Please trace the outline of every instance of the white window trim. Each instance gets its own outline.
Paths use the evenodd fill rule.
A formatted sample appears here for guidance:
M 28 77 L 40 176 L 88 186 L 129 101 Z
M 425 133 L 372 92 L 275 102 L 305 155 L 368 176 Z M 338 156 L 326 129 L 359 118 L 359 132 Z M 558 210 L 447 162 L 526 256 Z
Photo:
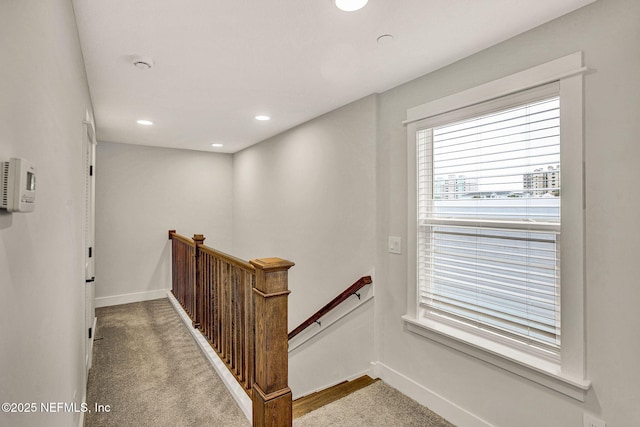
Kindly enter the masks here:
M 404 123 L 407 129 L 408 173 L 408 252 L 407 312 L 403 319 L 408 330 L 432 340 L 458 350 L 581 401 L 584 401 L 591 382 L 586 378 L 584 302 L 585 224 L 584 218 L 585 200 L 584 192 L 583 77 L 588 70 L 583 64 L 582 51 L 572 54 L 526 70 L 407 110 L 407 119 Z M 415 142 L 417 121 L 504 96 L 558 80 L 560 87 L 562 124 L 561 129 L 562 151 L 571 155 L 561 155 L 561 168 L 563 172 L 562 217 L 571 219 L 562 221 L 561 315 L 562 329 L 562 343 L 560 359 L 558 363 L 521 351 L 503 345 L 499 342 L 441 322 L 420 318 L 417 277 L 416 146 Z

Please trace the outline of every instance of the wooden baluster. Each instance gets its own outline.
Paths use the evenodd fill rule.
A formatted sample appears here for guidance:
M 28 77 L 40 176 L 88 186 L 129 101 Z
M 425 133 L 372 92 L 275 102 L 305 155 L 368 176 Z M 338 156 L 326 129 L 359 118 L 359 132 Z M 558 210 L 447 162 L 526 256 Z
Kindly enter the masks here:
M 206 338 L 211 342 L 211 255 L 207 255 L 205 264 L 206 266 L 205 280 L 202 285 L 206 291 L 205 295 L 204 304 L 204 311 L 205 315 L 203 321 L 207 331 Z
M 182 274 L 179 257 L 180 255 L 178 249 L 178 242 L 174 240 L 172 245 L 173 259 L 174 270 L 175 289 L 174 293 L 178 301 L 182 304 L 180 292 L 180 282 Z
M 182 263 L 183 278 L 184 278 L 181 282 L 181 302 L 190 317 L 192 316 L 191 307 L 188 302 L 187 295 L 188 289 L 187 284 L 190 280 L 190 270 L 187 268 L 188 264 L 185 259 L 185 255 L 189 250 L 189 248 L 183 246 L 181 263 Z
M 174 241 L 174 247 L 176 250 L 176 262 L 178 275 L 176 283 L 176 288 L 177 292 L 176 296 L 181 305 L 184 307 L 184 302 L 182 296 L 182 290 L 181 283 L 183 279 L 182 263 L 180 257 L 183 255 L 179 251 L 179 242 Z
M 241 352 L 240 343 L 240 337 L 241 331 L 240 318 L 241 306 L 242 302 L 240 296 L 239 269 L 233 265 L 232 271 L 233 295 L 232 307 L 233 307 L 232 339 L 233 345 L 232 350 L 233 354 L 232 361 L 233 370 L 237 378 L 240 377 L 240 365 L 238 357 Z
M 218 259 L 218 278 L 217 301 L 217 321 L 216 325 L 218 337 L 217 347 L 218 349 L 218 353 L 222 355 L 223 354 L 224 332 L 223 326 L 224 322 L 224 264 L 222 260 Z
M 245 279 L 244 270 L 238 268 L 237 271 L 238 299 L 238 333 L 237 338 L 238 342 L 237 346 L 238 350 L 236 356 L 238 377 L 241 384 L 244 388 L 244 383 L 246 379 L 245 374 L 244 356 L 246 351 L 245 343 L 246 343 L 245 337 L 247 333 L 247 330 L 245 322 L 246 317 L 245 314 L 246 309 L 245 286 Z
M 212 294 L 213 286 L 213 274 L 214 258 L 208 254 L 207 271 L 207 287 L 208 291 L 207 296 L 207 337 L 210 342 L 212 342 L 213 338 L 212 318 L 213 302 Z
M 219 327 L 220 323 L 219 312 L 220 296 L 219 292 L 220 284 L 220 261 L 218 258 L 214 258 L 214 279 L 213 302 L 213 341 L 214 347 L 219 354 L 220 350 L 220 336 Z
M 216 350 L 217 348 L 217 331 L 216 316 L 218 299 L 217 292 L 218 281 L 217 270 L 217 265 L 218 261 L 217 258 L 212 256 L 211 259 L 211 280 L 210 303 L 210 331 L 212 347 Z
M 245 356 L 244 361 L 246 373 L 245 384 L 246 391 L 252 388 L 254 380 L 255 342 L 254 314 L 253 293 L 253 289 L 255 285 L 255 274 L 252 272 L 245 272 L 245 279 L 243 284 L 245 292 L 245 314 L 246 318 L 245 323 L 246 327 L 245 342 Z
M 183 278 L 180 285 L 181 303 L 187 312 L 190 317 L 192 316 L 190 303 L 188 303 L 187 294 L 188 288 L 186 285 L 190 280 L 190 270 L 187 268 L 188 264 L 186 261 L 186 255 L 190 249 L 183 244 L 182 246 L 181 267 Z
M 207 337 L 207 319 L 206 313 L 208 305 L 207 302 L 207 282 L 206 278 L 207 266 L 207 256 L 203 253 L 199 253 L 200 261 L 199 261 L 201 268 L 200 274 L 201 282 L 200 280 L 201 292 L 201 311 L 202 315 L 201 320 L 200 329 L 205 338 Z
M 192 321 L 195 320 L 196 314 L 196 299 L 195 301 L 196 294 L 195 290 L 196 282 L 196 263 L 196 251 L 195 246 L 189 248 L 189 253 L 190 255 L 187 259 L 189 263 L 188 266 L 190 272 L 189 291 L 189 299 L 191 307 L 191 315 Z
M 232 281 L 230 275 L 230 267 L 228 263 L 225 263 L 225 271 L 224 275 L 225 279 L 225 299 L 224 306 L 225 316 L 224 320 L 225 330 L 224 334 L 225 344 L 225 361 L 229 367 L 231 365 L 231 351 L 232 325 L 231 327 L 232 319 L 232 299 L 231 295 L 232 289 Z
M 188 279 L 188 271 L 185 267 L 185 253 L 188 248 L 185 247 L 184 243 L 178 241 L 176 244 L 177 254 L 177 259 L 179 275 L 177 289 L 178 287 L 178 298 L 180 303 L 185 310 L 190 311 L 186 304 L 185 293 L 185 284 Z
M 220 293 L 221 280 L 220 271 L 221 266 L 220 265 L 221 262 L 217 257 L 215 261 L 216 265 L 216 281 L 214 299 L 215 297 L 215 301 L 214 308 L 215 306 L 214 317 L 214 326 L 215 330 L 214 335 L 214 341 L 215 347 L 217 352 L 220 353 L 221 349 L 221 337 L 220 328 L 221 322 L 220 313 L 220 304 L 221 300 Z
M 192 320 L 192 322 L 195 317 L 194 306 L 194 292 L 195 278 L 194 280 L 195 272 L 195 253 L 193 247 L 189 247 L 187 251 L 188 254 L 185 258 L 185 268 L 187 280 L 185 284 L 185 303 L 188 308 L 188 312 Z
M 252 396 L 253 406 L 253 426 L 264 427 L 275 427 L 292 426 L 292 400 L 291 391 L 288 385 L 288 339 L 287 335 L 288 285 L 288 271 L 295 263 L 277 258 L 268 258 L 249 261 L 256 269 L 256 281 L 254 291 L 255 327 L 255 379 Z
M 190 294 L 189 290 L 190 288 L 189 284 L 191 283 L 192 279 L 192 275 L 190 267 L 191 263 L 189 261 L 191 253 L 191 248 L 184 245 L 183 244 L 182 267 L 184 274 L 184 279 L 181 284 L 182 302 L 188 314 L 192 318 L 193 314 L 189 296 Z
M 221 277 L 222 281 L 221 283 L 222 287 L 221 292 L 221 336 L 222 358 L 228 364 L 228 311 L 228 270 L 226 262 L 222 261 L 221 266 L 222 270 Z
M 184 262 L 183 258 L 185 249 L 181 247 L 179 256 L 177 260 L 180 277 L 178 283 L 178 294 L 179 292 L 178 298 L 181 305 L 186 310 L 187 308 L 185 304 L 184 293 L 184 283 L 188 278 L 184 275 L 188 272 L 184 268 Z M 177 243 L 176 248 L 181 244 Z
M 176 230 L 168 230 L 168 238 L 171 242 L 171 248 L 172 280 L 172 292 L 175 297 L 176 295 L 176 252 L 174 246 L 174 242 L 172 238 L 174 236 L 172 235 L 176 233 Z
M 194 261 L 195 267 L 193 289 L 193 328 L 201 328 L 202 310 L 202 285 L 201 270 L 202 270 L 200 253 L 198 245 L 202 245 L 205 239 L 205 237 L 201 234 L 194 234 L 193 239 L 195 244 L 194 251 Z
M 231 302 L 231 314 L 232 318 L 231 327 L 231 344 L 232 342 L 231 351 L 231 362 L 232 372 L 237 376 L 237 362 L 236 357 L 238 350 L 237 344 L 238 324 L 238 305 L 237 292 L 238 288 L 236 270 L 235 266 L 231 266 L 230 275 L 232 287 Z
M 210 304 L 208 296 L 209 296 L 209 283 L 208 276 L 209 256 L 205 253 L 200 253 L 202 269 L 201 276 L 202 274 L 201 288 L 202 286 L 202 312 L 201 327 L 201 331 L 205 338 L 209 339 L 208 322 L 208 309 Z

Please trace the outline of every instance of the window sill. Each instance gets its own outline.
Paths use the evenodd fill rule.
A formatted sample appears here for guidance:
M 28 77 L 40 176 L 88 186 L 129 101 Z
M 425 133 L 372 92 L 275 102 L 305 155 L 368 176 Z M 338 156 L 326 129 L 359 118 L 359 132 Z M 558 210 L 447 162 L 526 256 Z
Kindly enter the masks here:
M 403 318 L 408 331 L 419 335 L 469 355 L 544 386 L 583 402 L 592 382 L 588 380 L 572 377 L 562 373 L 561 366 L 557 363 L 518 350 L 458 328 L 435 321 L 426 319 L 417 319 L 406 314 Z

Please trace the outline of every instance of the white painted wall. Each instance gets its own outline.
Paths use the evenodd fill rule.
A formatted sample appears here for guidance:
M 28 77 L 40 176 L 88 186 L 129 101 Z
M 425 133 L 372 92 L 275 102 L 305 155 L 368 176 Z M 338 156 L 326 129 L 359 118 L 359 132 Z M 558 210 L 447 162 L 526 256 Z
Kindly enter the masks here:
M 40 412 L 39 402 L 82 402 L 85 388 L 84 355 L 85 336 L 84 321 L 84 265 L 83 250 L 84 194 L 83 121 L 86 109 L 92 110 L 71 2 L 65 0 L 0 1 L 0 160 L 7 160 L 12 156 L 23 157 L 33 162 L 37 169 L 37 204 L 35 212 L 10 214 L 0 209 L 0 388 L 0 402 L 33 402 L 38 404 L 38 414 L 7 414 L 0 411 L 0 426 L 72 426 L 80 423 L 80 414 L 71 412 L 47 414 Z
M 289 331 L 295 327 L 361 277 L 371 273 L 375 258 L 375 172 L 376 168 L 375 133 L 376 95 L 372 95 L 313 120 L 234 155 L 234 253 L 244 259 L 276 256 L 294 261 L 296 265 L 289 271 L 289 284 L 292 292 L 289 298 Z M 333 328 L 329 333 L 320 335 L 290 354 L 290 385 L 295 397 L 368 369 L 373 347 L 373 304 L 369 302 Z
M 171 287 L 170 244 L 167 235 L 169 229 L 174 229 L 180 234 L 190 237 L 197 233 L 206 235 L 206 244 L 230 252 L 232 240 L 232 155 L 123 144 L 100 142 L 97 149 L 96 189 L 96 306 L 111 305 L 163 297 Z
M 635 0 L 602 0 L 571 14 L 433 73 L 381 94 L 379 100 L 377 199 L 378 210 L 376 316 L 376 355 L 383 378 L 407 392 L 414 391 L 424 401 L 456 415 L 461 426 L 474 425 L 461 408 L 495 426 L 508 427 L 581 427 L 583 412 L 593 413 L 606 421 L 608 427 L 640 426 L 640 368 L 640 342 L 638 338 L 640 289 L 637 256 L 640 251 L 640 229 L 637 224 L 640 200 L 634 186 L 640 177 L 638 136 L 640 132 L 640 54 L 640 3 Z M 402 124 L 407 108 L 534 66 L 579 50 L 584 50 L 586 64 L 595 71 L 585 78 L 586 192 L 586 260 L 587 377 L 594 383 L 584 404 L 406 331 L 400 319 L 405 312 L 407 269 L 407 257 L 386 253 L 386 236 L 391 235 L 407 236 L 406 186 L 406 135 Z
M 290 328 L 328 300 L 339 286 L 324 277 L 338 277 L 350 262 L 337 262 L 335 271 L 325 268 L 341 257 L 357 257 L 368 252 L 353 250 L 348 241 L 360 238 L 364 243 L 370 230 L 354 224 L 375 219 L 376 272 L 374 373 L 462 426 L 491 425 L 506 427 L 581 427 L 585 411 L 605 420 L 609 427 L 640 426 L 640 372 L 637 368 L 640 346 L 636 331 L 640 318 L 635 307 L 640 295 L 635 258 L 639 252 L 640 237 L 636 221 L 639 202 L 630 186 L 638 179 L 640 94 L 640 57 L 635 49 L 640 41 L 640 4 L 630 0 L 603 0 L 443 69 L 383 93 L 376 98 L 376 119 L 355 120 L 353 105 L 339 109 L 234 156 L 234 247 L 243 257 L 282 256 L 298 263 L 291 271 Z M 596 71 L 585 77 L 587 229 L 587 306 L 587 375 L 594 385 L 583 403 L 406 331 L 400 318 L 406 311 L 407 256 L 387 253 L 387 236 L 407 236 L 407 176 L 406 133 L 402 123 L 409 108 L 531 67 L 580 50 L 584 51 L 587 65 Z M 305 394 L 321 383 L 332 383 L 338 374 L 331 364 L 346 367 L 341 375 L 353 374 L 361 364 L 348 359 L 366 354 L 352 331 L 369 336 L 366 326 L 371 318 L 366 311 L 290 353 L 290 381 L 294 394 Z M 344 214 L 345 200 L 351 197 L 352 202 L 375 200 L 377 206 L 355 211 L 360 217 L 340 228 L 335 216 Z M 360 185 L 355 170 L 365 170 L 376 164 L 376 195 L 368 196 L 369 187 Z M 375 121 L 376 157 L 368 155 L 369 146 L 343 133 L 362 134 Z
M 338 109 L 233 156 L 101 143 L 98 149 L 97 184 L 97 297 L 104 297 L 169 288 L 167 227 L 187 235 L 203 232 L 211 244 L 247 259 L 268 256 L 290 258 L 298 264 L 291 270 L 290 329 L 362 275 L 375 268 L 375 309 L 366 305 L 291 354 L 291 387 L 299 395 L 364 370 L 374 361 L 382 378 L 469 426 L 478 418 L 498 427 L 582 426 L 582 412 L 591 412 L 606 420 L 609 427 L 640 426 L 638 311 L 640 289 L 637 285 L 640 232 L 637 226 L 638 199 L 630 186 L 639 178 L 640 55 L 640 4 L 633 0 L 600 0 L 592 5 L 412 82 Z M 407 236 L 405 131 L 401 123 L 408 108 L 548 61 L 582 49 L 588 66 L 595 70 L 585 80 L 587 227 L 587 371 L 594 385 L 584 404 L 405 331 L 400 318 L 405 313 L 407 258 L 386 252 L 388 235 Z M 69 401 L 81 399 L 83 384 L 82 217 L 82 117 L 90 104 L 71 8 L 67 1 L 40 2 L 25 0 L 0 4 L 0 157 L 22 156 L 34 161 L 39 171 L 37 212 L 29 214 L 0 214 L 0 282 L 4 294 L 0 301 L 0 401 Z M 78 422 L 78 414 L 18 416 L 0 414 L 0 424 L 68 426 Z M 206 207 L 189 208 L 204 193 Z M 176 207 L 169 197 L 185 202 Z

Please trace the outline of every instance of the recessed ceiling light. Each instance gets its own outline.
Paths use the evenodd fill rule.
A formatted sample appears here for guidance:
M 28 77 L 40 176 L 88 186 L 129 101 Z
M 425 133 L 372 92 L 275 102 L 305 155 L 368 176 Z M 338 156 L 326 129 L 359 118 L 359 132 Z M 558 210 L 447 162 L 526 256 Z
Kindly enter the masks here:
M 270 117 L 266 115 L 257 115 L 256 114 L 255 119 L 261 121 L 266 121 L 270 120 Z
M 335 0 L 335 5 L 340 9 L 347 12 L 354 11 L 358 10 L 362 8 L 367 4 L 368 0 Z
M 154 125 L 153 124 L 153 122 L 149 120 L 145 120 L 141 119 L 142 120 L 137 120 L 137 123 L 141 125 L 148 126 Z
M 213 147 L 223 147 L 224 145 L 220 143 L 214 143 L 210 145 Z
M 132 64 L 137 68 L 142 70 L 146 70 L 152 68 L 154 64 L 154 62 L 151 58 L 143 56 L 136 55 L 133 59 Z
M 389 43 L 393 42 L 393 36 L 390 34 L 382 34 L 384 35 L 380 35 L 377 39 L 377 43 L 381 45 L 389 44 Z

